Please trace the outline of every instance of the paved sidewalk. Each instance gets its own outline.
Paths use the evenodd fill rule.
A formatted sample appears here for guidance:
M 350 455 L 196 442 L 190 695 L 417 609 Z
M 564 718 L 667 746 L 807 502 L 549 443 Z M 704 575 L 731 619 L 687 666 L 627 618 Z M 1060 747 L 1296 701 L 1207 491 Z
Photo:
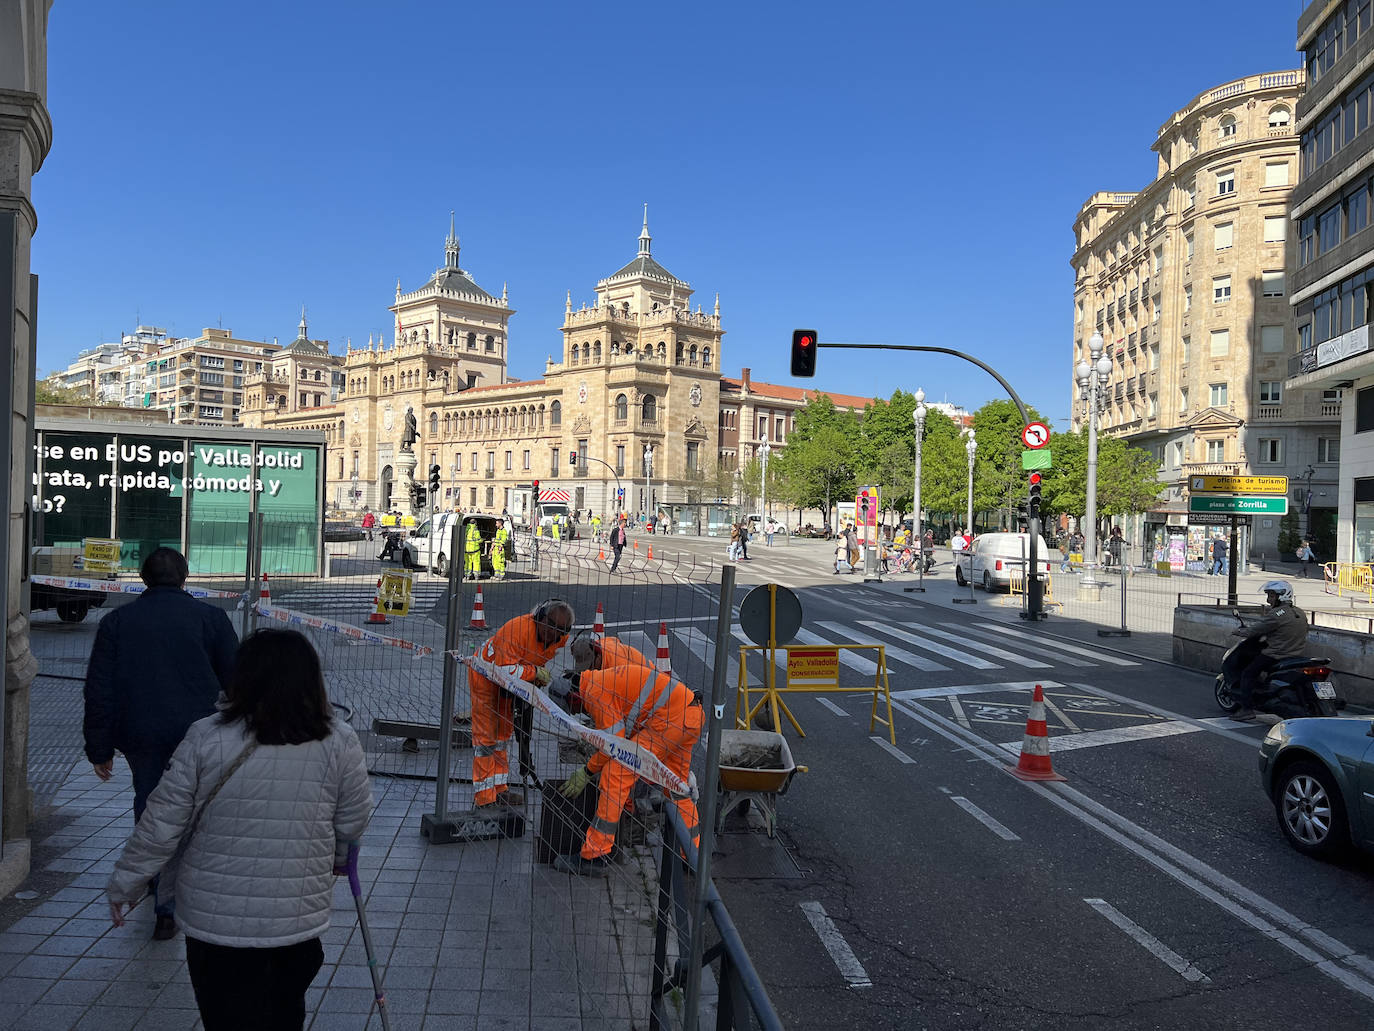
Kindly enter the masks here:
M 363 843 L 361 864 L 369 921 L 385 980 L 393 1029 L 627 1029 L 646 1026 L 652 960 L 656 875 L 651 854 L 643 850 L 610 879 L 575 879 L 533 862 L 533 820 L 524 838 L 430 847 L 418 833 L 420 815 L 433 807 L 433 783 L 373 777 L 376 808 Z M 122 929 L 112 929 L 102 888 L 132 826 L 132 788 L 126 765 L 117 760 L 115 778 L 102 784 L 84 762 L 77 763 L 35 823 L 33 873 L 17 895 L 0 903 L 0 1028 L 113 1031 L 200 1028 L 185 961 L 184 940 L 151 941 L 152 909 L 145 900 Z M 337 880 L 332 926 L 324 936 L 325 964 L 308 995 L 309 1029 L 376 1029 L 368 970 L 347 879 Z

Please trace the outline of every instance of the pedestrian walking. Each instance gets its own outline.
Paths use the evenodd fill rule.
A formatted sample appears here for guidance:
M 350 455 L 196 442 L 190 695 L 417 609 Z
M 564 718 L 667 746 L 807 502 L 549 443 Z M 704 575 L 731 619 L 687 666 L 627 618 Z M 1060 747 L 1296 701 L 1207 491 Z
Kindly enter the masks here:
M 770 516 L 765 525 L 765 532 L 766 546 L 771 548 L 773 545 L 773 538 L 777 531 L 777 524 Z
M 122 753 L 130 768 L 134 787 L 133 814 L 137 824 L 172 755 L 193 723 L 215 712 L 215 704 L 233 669 L 238 640 L 226 613 L 189 595 L 184 589 L 189 567 L 181 552 L 162 546 L 149 554 L 139 570 L 146 590 L 131 603 L 109 612 L 98 624 L 86 674 L 83 725 L 86 755 L 102 782 L 111 778 L 115 751 Z M 160 892 L 156 866 L 148 874 L 156 914 L 154 938 L 167 941 L 176 935 L 175 904 L 171 892 Z
M 376 517 L 369 508 L 365 507 L 361 522 L 361 527 L 366 531 L 366 539 L 371 542 L 374 538 L 373 533 L 377 522 Z
M 627 535 L 623 518 L 614 525 L 610 533 L 610 543 L 613 553 L 613 562 L 610 568 L 610 572 L 616 571 L 627 542 Z
M 845 531 L 845 538 L 850 568 L 850 572 L 853 573 L 861 558 L 860 545 L 856 531 L 853 524 L 848 524 Z
M 1297 550 L 1297 557 L 1302 563 L 1301 578 L 1308 578 L 1308 571 L 1310 564 L 1317 559 L 1307 539 L 1303 539 L 1300 544 Z
M 1108 542 L 1109 565 L 1120 567 L 1123 563 L 1126 548 L 1129 547 L 1130 542 L 1125 540 L 1120 527 L 1115 525 L 1110 532 Z
M 304 1028 L 306 992 L 324 960 L 321 936 L 329 927 L 334 881 L 367 825 L 372 805 L 365 759 L 353 729 L 332 714 L 316 652 L 297 631 L 272 629 L 255 632 L 240 646 L 221 712 L 191 724 L 109 878 L 106 890 L 112 922 L 118 928 L 143 894 L 148 879 L 164 867 L 175 876 L 176 919 L 186 933 L 187 967 L 205 1031 L 241 1031 L 246 1028 Z
M 743 560 L 750 560 L 747 549 L 747 545 L 751 537 L 748 522 L 743 522 L 739 524 L 739 539 L 740 555 Z
M 1211 548 L 1212 564 L 1209 575 L 1229 574 L 1228 555 L 1228 543 L 1223 535 L 1217 534 L 1213 540 Z
M 476 807 L 480 808 L 497 805 L 520 808 L 524 803 L 524 793 L 509 786 L 509 741 L 514 731 L 515 699 L 497 683 L 473 670 L 469 670 L 471 729 L 474 752 L 472 773 Z M 573 608 L 567 602 L 554 598 L 541 603 L 529 614 L 515 617 L 504 624 L 475 650 L 476 657 L 498 666 L 516 678 L 543 687 L 551 681 L 547 666 L 570 632 L 575 619 Z

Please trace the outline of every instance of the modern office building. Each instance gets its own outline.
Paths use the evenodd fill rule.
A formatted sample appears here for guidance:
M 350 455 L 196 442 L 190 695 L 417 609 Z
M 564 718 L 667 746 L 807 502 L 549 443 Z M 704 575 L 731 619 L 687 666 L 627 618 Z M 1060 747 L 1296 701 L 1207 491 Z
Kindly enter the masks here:
M 1298 19 L 1297 46 L 1305 58 L 1307 89 L 1296 110 L 1296 127 L 1301 143 L 1301 171 L 1290 202 L 1296 246 L 1290 279 L 1297 340 L 1289 350 L 1286 389 L 1321 393 L 1325 405 L 1339 413 L 1339 432 L 1323 436 L 1311 461 L 1322 472 L 1339 467 L 1338 516 L 1334 549 L 1317 548 L 1318 558 L 1360 563 L 1374 562 L 1374 353 L 1370 346 L 1370 321 L 1374 298 L 1374 235 L 1369 228 L 1374 189 L 1374 132 L 1370 109 L 1374 99 L 1374 33 L 1371 29 L 1371 0 L 1322 1 L 1309 4 Z
M 1302 69 L 1249 76 L 1202 92 L 1163 122 L 1151 147 L 1158 155 L 1155 180 L 1137 192 L 1096 192 L 1075 219 L 1073 364 L 1088 359 L 1091 335 L 1101 333 L 1113 367 L 1099 416 L 1099 432 L 1122 436 L 1156 456 L 1161 484 L 1160 500 L 1127 535 L 1144 547 L 1145 559 L 1199 557 L 1216 526 L 1188 513 L 1188 477 L 1204 473 L 1286 475 L 1296 487 L 1330 497 L 1334 517 L 1335 451 L 1340 405 L 1324 399 L 1321 391 L 1286 387 L 1286 363 L 1296 340 L 1287 287 L 1289 200 L 1297 179 L 1298 143 L 1293 118 L 1306 81 Z M 1250 555 L 1274 555 L 1281 527 L 1279 517 L 1256 517 L 1246 534 Z M 1074 425 L 1085 425 L 1089 411 L 1075 390 Z

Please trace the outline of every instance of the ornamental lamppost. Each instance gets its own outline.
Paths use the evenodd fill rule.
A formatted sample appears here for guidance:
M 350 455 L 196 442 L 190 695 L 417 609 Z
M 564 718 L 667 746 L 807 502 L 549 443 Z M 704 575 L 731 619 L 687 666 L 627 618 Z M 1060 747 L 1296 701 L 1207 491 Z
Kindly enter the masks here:
M 1099 409 L 1112 369 L 1112 358 L 1104 352 L 1104 342 L 1100 333 L 1094 332 L 1089 342 L 1090 360 L 1080 361 L 1075 370 L 1075 377 L 1079 386 L 1079 397 L 1088 403 L 1088 445 L 1085 517 L 1088 525 L 1085 537 L 1084 565 L 1091 570 L 1097 563 L 1097 511 L 1096 484 L 1098 455 L 1097 440 L 1097 425 Z
M 652 444 L 645 444 L 643 455 L 644 469 L 646 484 L 642 507 L 646 521 L 652 509 L 652 503 L 651 499 L 652 489 L 651 481 L 653 468 L 654 449 Z
M 768 507 L 768 489 L 767 470 L 769 457 L 771 453 L 771 447 L 769 441 L 765 439 L 759 451 L 761 462 L 761 479 L 763 503 L 762 507 L 765 518 L 770 517 L 771 513 Z
M 967 438 L 965 446 L 968 463 L 968 478 L 966 524 L 966 531 L 971 534 L 973 530 L 974 505 L 973 498 L 973 481 L 977 444 L 973 428 L 969 427 L 966 431 Z

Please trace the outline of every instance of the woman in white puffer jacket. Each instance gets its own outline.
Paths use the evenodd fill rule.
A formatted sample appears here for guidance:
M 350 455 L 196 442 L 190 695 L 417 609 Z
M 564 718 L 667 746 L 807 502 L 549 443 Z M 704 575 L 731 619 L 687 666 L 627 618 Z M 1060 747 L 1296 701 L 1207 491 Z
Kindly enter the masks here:
M 364 757 L 354 730 L 332 716 L 317 654 L 304 636 L 291 630 L 262 630 L 242 642 L 220 714 L 194 722 L 177 749 L 109 880 L 107 894 L 115 926 L 122 926 L 125 912 L 144 896 L 148 880 L 174 858 L 176 921 L 185 932 L 189 971 L 205 1030 L 304 1026 L 305 993 L 324 961 L 320 936 L 328 926 L 335 872 L 368 823 L 372 802 Z

